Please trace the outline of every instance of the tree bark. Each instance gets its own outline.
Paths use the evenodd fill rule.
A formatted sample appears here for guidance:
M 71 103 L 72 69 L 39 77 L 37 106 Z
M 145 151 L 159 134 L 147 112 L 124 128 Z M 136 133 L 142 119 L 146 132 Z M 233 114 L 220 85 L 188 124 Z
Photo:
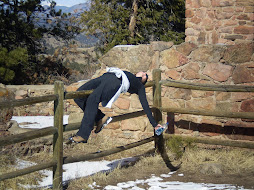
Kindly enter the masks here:
M 138 8 L 138 0 L 133 0 L 132 9 L 132 11 L 130 19 L 129 28 L 131 35 L 132 38 L 134 38 L 134 32 L 136 25 L 136 20 Z

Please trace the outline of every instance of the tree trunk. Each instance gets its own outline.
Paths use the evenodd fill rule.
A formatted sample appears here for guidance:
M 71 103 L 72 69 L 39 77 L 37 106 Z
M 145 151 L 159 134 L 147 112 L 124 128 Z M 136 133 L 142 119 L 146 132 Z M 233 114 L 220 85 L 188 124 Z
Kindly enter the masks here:
M 129 28 L 131 35 L 132 39 L 134 36 L 134 32 L 136 24 L 136 20 L 138 8 L 138 0 L 133 0 L 132 9 L 133 10 L 131 14 L 129 26 Z

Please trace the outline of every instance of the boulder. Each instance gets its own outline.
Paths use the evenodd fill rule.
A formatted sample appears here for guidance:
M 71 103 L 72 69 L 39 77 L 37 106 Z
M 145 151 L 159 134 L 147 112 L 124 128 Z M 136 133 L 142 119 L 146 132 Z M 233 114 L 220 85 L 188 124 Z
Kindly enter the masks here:
M 221 175 L 222 173 L 222 165 L 219 163 L 205 163 L 203 164 L 202 164 L 200 168 L 200 172 L 203 174 L 209 175 L 210 174 Z
M 120 45 L 116 46 L 113 48 L 107 53 L 98 60 L 103 64 L 104 64 L 109 67 L 117 67 L 123 69 L 125 69 L 133 73 L 136 73 L 140 71 L 147 71 L 152 63 L 152 56 L 155 52 L 151 51 L 150 45 L 146 45 L 142 44 L 143 45 Z

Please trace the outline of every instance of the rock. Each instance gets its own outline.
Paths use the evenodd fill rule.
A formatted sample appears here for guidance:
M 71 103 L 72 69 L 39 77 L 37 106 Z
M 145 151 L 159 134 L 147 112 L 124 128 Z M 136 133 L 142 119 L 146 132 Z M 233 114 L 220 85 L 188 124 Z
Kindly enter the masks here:
M 189 63 L 183 70 L 183 78 L 189 80 L 195 79 L 199 79 L 200 77 L 199 72 L 200 68 L 198 63 L 192 62 L 193 63 Z
M 243 43 L 232 46 L 229 46 L 226 50 L 224 55 L 223 58 L 226 62 L 230 64 L 235 63 L 240 63 L 249 62 L 251 59 L 252 55 L 254 51 L 254 43 Z
M 130 108 L 130 100 L 123 98 L 119 97 L 116 101 L 115 103 L 114 101 L 114 105 L 118 107 L 120 109 L 125 109 L 126 110 Z
M 191 101 L 186 102 L 186 108 L 190 109 L 194 109 L 209 110 L 214 110 L 215 108 L 215 102 L 213 97 L 208 97 L 206 98 L 202 98 L 194 99 Z
M 176 50 L 171 48 L 171 49 L 163 51 L 162 53 L 161 51 L 160 57 L 161 57 L 160 61 L 160 65 L 164 65 L 168 67 L 167 68 L 171 69 L 174 68 L 184 65 L 188 62 L 188 61 L 187 57 Z
M 249 99 L 251 100 L 246 100 L 242 102 L 241 106 L 241 110 L 244 112 L 254 112 L 254 99 Z
M 208 76 L 217 81 L 222 82 L 227 81 L 228 79 L 232 74 L 232 70 L 233 70 L 232 66 L 219 63 L 208 63 L 205 67 L 203 71 L 203 74 Z
M 165 71 L 166 76 L 169 78 L 176 80 L 180 80 L 181 75 L 179 71 L 178 73 L 177 71 L 173 69 L 168 69 L 170 70 Z
M 200 166 L 200 172 L 203 174 L 207 174 L 205 175 L 210 174 L 221 175 L 222 173 L 222 165 L 219 163 L 205 163 Z
M 117 67 L 123 69 L 125 69 L 133 73 L 136 73 L 140 71 L 145 71 L 149 70 L 150 66 L 152 63 L 152 56 L 155 52 L 151 51 L 150 45 L 145 45 L 141 44 L 143 45 L 122 45 L 116 46 L 113 48 L 107 53 L 98 60 L 103 64 L 104 64 L 109 67 Z
M 198 62 L 198 61 L 202 62 L 215 63 L 219 62 L 219 61 L 223 56 L 224 52 L 226 48 L 224 46 L 220 45 L 203 45 L 193 51 L 192 52 L 190 55 L 190 56 L 193 62 L 194 61 Z
M 124 131 L 140 131 L 144 132 L 146 128 L 146 123 L 144 119 L 141 118 L 143 117 L 136 117 L 138 118 L 134 118 L 121 121 L 121 129 Z
M 235 84 L 248 83 L 254 82 L 254 68 L 249 67 L 248 63 L 247 65 L 245 64 L 240 64 L 242 65 L 237 65 L 233 72 L 232 77 L 233 81 Z M 253 65 L 254 63 L 252 62 L 251 64 Z
M 151 45 L 151 49 L 154 51 L 162 51 L 168 49 L 169 49 L 175 44 L 172 42 L 168 42 L 158 41 L 154 41 L 150 43 Z
M 197 48 L 197 45 L 193 43 L 189 42 L 185 42 L 177 46 L 176 47 L 177 51 L 178 51 L 186 56 L 188 56 L 193 50 Z
M 9 129 L 8 130 L 12 135 L 17 134 L 23 133 L 34 130 L 35 129 L 24 128 L 20 128 L 18 123 L 16 121 L 12 120 L 7 124 L 7 125 Z

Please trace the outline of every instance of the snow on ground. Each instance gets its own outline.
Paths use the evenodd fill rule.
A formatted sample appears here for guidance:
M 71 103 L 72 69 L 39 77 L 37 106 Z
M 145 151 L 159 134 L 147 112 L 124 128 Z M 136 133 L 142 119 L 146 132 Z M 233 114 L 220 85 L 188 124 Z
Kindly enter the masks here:
M 48 127 L 52 127 L 54 124 L 54 116 L 13 116 L 11 120 L 14 120 L 18 122 L 20 127 L 23 128 L 28 128 L 39 129 Z M 68 115 L 64 115 L 63 120 L 63 124 L 68 124 Z
M 190 190 L 188 189 L 195 190 L 247 190 L 242 187 L 240 187 L 228 184 L 217 184 L 185 182 L 171 181 L 170 180 L 171 175 L 176 175 L 184 177 L 184 174 L 180 173 L 171 172 L 167 174 L 161 174 L 160 176 L 156 176 L 152 174 L 149 179 L 138 179 L 135 181 L 130 181 L 119 183 L 115 186 L 109 185 L 104 188 L 104 190 L 146 190 L 138 186 L 142 185 L 146 185 L 148 190 Z M 66 182 L 75 179 L 95 174 L 95 173 L 109 171 L 117 167 L 119 164 L 122 165 L 134 160 L 136 158 L 124 158 L 126 159 L 109 161 L 104 160 L 100 161 L 93 161 L 79 162 L 67 164 L 63 165 L 63 181 Z M 16 120 L 22 128 L 43 128 L 53 126 L 53 116 L 14 116 L 11 120 Z M 52 187 L 52 171 L 48 170 L 42 170 L 41 172 L 46 176 L 39 183 L 38 187 Z M 17 160 L 17 168 L 21 169 L 27 167 L 34 165 L 35 164 L 30 162 L 19 160 Z M 92 189 L 96 189 L 100 187 L 95 183 L 89 185 Z M 63 122 L 64 124 L 68 124 L 68 116 L 66 115 Z M 27 189 L 35 187 L 33 186 L 26 186 Z

